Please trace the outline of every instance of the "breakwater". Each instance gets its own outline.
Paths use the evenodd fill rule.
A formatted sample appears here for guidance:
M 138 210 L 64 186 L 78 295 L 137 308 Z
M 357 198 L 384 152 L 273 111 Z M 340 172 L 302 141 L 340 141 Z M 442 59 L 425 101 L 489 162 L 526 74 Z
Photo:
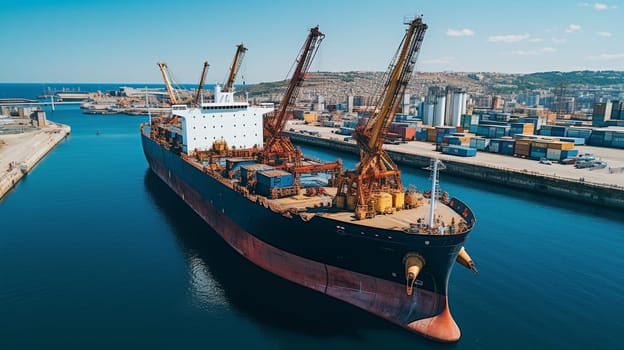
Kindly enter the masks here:
M 386 150 L 391 158 L 398 163 L 416 167 L 425 167 L 429 165 L 430 158 L 437 155 L 442 158 L 446 167 L 445 174 L 512 187 L 522 190 L 570 199 L 617 209 L 624 209 L 624 187 L 584 181 L 580 179 L 570 179 L 533 171 L 506 168 L 503 164 L 499 166 L 472 163 L 471 158 L 460 158 L 454 160 L 448 156 L 437 153 L 420 154 Z M 359 154 L 359 149 L 356 143 L 296 133 L 285 133 L 295 142 L 355 154 Z
M 6 169 L 0 169 L 0 200 L 25 176 L 30 172 L 37 163 L 41 160 L 62 140 L 70 133 L 70 126 L 59 124 L 51 124 L 40 130 L 28 132 L 20 135 L 19 139 L 14 141 L 16 145 L 9 150 L 0 150 L 3 152 L 2 156 L 12 161 Z

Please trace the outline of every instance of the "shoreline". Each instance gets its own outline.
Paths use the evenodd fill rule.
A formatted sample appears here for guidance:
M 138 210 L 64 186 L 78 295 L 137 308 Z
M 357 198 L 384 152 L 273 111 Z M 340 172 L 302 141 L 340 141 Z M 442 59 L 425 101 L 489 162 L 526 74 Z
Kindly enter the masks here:
M 493 183 L 531 192 L 554 196 L 559 198 L 576 200 L 613 209 L 624 209 L 624 186 L 585 180 L 583 177 L 577 179 L 528 169 L 515 169 L 507 166 L 502 162 L 498 165 L 487 164 L 477 161 L 472 157 L 459 157 L 444 155 L 436 151 L 419 151 L 412 149 L 406 151 L 402 145 L 387 145 L 384 149 L 394 161 L 401 164 L 417 167 L 427 167 L 432 157 L 436 157 L 443 161 L 446 166 L 445 173 L 452 175 L 488 183 Z M 358 145 L 353 141 L 347 142 L 322 136 L 314 136 L 291 132 L 283 132 L 296 143 L 301 143 L 353 154 L 359 154 Z M 537 163 L 527 163 L 527 168 Z
M 18 134 L 1 135 L 0 140 L 4 140 L 5 144 L 0 145 L 0 203 L 20 181 L 25 176 L 51 151 L 64 139 L 70 134 L 71 128 L 66 125 L 48 121 L 48 125 L 41 129 L 34 131 Z

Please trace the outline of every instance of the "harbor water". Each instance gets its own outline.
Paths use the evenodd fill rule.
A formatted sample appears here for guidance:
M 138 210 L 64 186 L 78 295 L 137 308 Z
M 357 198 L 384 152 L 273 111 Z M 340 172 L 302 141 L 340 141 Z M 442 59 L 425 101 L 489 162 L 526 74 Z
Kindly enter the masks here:
M 478 222 L 465 245 L 481 273 L 477 277 L 457 263 L 450 277 L 450 309 L 462 331 L 462 339 L 456 344 L 440 344 L 421 338 L 346 304 L 281 279 L 254 266 L 232 250 L 149 169 L 141 148 L 139 124 L 148 118 L 120 115 L 95 116 L 82 114 L 77 106 L 58 106 L 46 116 L 51 120 L 72 126 L 72 134 L 60 144 L 0 202 L 0 349 L 221 348 L 283 349 L 530 349 L 621 349 L 620 333 L 624 328 L 624 215 L 615 211 L 502 187 L 441 175 L 442 188 L 472 206 Z M 340 156 L 348 168 L 357 162 L 352 156 L 303 146 L 305 154 L 330 161 Z M 403 168 L 403 181 L 421 188 L 428 186 L 428 175 L 424 170 Z M 33 98 L 4 91 L 0 96 Z M 40 85 L 32 85 L 35 95 L 41 91 Z

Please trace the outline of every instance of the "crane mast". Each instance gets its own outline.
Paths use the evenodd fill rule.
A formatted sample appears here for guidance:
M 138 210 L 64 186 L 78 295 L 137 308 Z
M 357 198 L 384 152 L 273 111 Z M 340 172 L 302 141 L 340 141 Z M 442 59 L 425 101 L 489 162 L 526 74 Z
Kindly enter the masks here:
M 247 50 L 242 43 L 237 45 L 237 49 L 230 70 L 227 80 L 222 90 L 224 92 L 232 92 L 233 85 L 237 74 L 240 68 L 242 61 Z
M 157 63 L 163 77 L 164 81 L 170 100 L 173 105 L 179 104 L 183 103 L 182 102 L 180 97 L 172 86 L 170 76 L 170 72 L 166 63 Z
M 209 67 L 209 65 L 207 61 L 205 61 L 203 67 L 201 75 L 196 94 L 193 100 L 193 104 L 197 104 L 199 102 L 201 94 L 204 84 L 206 74 Z
M 412 74 L 415 64 L 427 27 L 422 21 L 421 16 L 411 21 L 404 37 L 386 75 L 387 79 L 375 108 L 368 122 L 360 124 L 355 130 L 353 135 L 360 148 L 360 161 L 354 171 L 345 172 L 339 181 L 339 193 L 344 196 L 355 198 L 356 205 L 355 210 L 357 219 L 362 219 L 374 216 L 375 211 L 371 202 L 374 196 L 381 192 L 396 193 L 403 191 L 399 170 L 396 165 L 382 148 L 387 131 L 399 106 Z
M 289 137 L 280 135 L 293 109 L 301 87 L 305 79 L 305 76 L 324 36 L 317 26 L 310 29 L 310 32 L 301 50 L 296 62 L 297 64 L 289 83 L 287 90 L 283 97 L 276 112 L 265 121 L 265 130 L 267 137 L 264 147 L 260 155 L 260 159 L 263 163 L 276 165 L 285 162 L 299 162 L 301 157 L 300 151 L 296 150 Z

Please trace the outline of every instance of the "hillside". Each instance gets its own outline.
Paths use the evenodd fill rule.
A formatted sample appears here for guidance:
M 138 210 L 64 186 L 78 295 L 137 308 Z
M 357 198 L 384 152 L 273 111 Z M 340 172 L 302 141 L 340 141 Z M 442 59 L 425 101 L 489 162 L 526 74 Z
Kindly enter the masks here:
M 427 93 L 426 89 L 433 85 L 451 85 L 465 88 L 470 93 L 503 94 L 531 90 L 556 88 L 559 83 L 563 82 L 570 86 L 616 87 L 624 90 L 624 71 L 584 71 L 562 72 L 554 71 L 522 74 L 450 72 L 431 73 L 421 72 L 416 73 L 409 86 L 407 92 L 411 94 L 422 96 Z M 304 93 L 313 93 L 325 96 L 368 95 L 374 95 L 384 80 L 384 72 L 352 71 L 350 72 L 318 72 L 310 73 L 304 85 Z M 250 97 L 282 94 L 285 89 L 286 81 L 280 81 L 256 84 L 240 89 L 248 93 Z

